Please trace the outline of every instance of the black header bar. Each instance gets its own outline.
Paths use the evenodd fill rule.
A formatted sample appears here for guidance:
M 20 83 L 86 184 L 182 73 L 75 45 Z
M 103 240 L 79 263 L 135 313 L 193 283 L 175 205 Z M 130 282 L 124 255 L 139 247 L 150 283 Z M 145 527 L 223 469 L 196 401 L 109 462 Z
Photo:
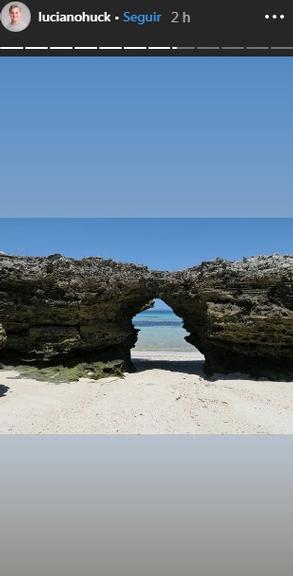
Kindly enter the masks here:
M 78 1 L 53 0 L 33 1 L 16 2 L 1 2 L 0 45 L 0 56 L 44 56 L 176 56 L 268 56 L 293 55 L 293 3 L 288 1 L 240 0 L 180 0 L 134 1 L 120 0 L 112 1 L 83 0 Z

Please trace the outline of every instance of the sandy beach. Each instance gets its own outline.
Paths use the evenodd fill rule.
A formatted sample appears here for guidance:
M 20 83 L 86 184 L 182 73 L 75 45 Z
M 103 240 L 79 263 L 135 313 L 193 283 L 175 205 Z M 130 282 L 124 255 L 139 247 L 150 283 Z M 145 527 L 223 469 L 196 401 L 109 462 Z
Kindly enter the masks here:
M 293 433 L 293 382 L 273 382 L 262 380 L 253 380 L 241 374 L 226 376 L 218 375 L 212 380 L 205 378 L 202 369 L 202 355 L 192 352 L 150 352 L 134 351 L 133 356 L 138 372 L 125 375 L 124 379 L 110 377 L 97 381 L 82 378 L 78 382 L 58 384 L 42 382 L 27 378 L 20 378 L 16 371 L 0 370 L 0 434 L 289 434 Z

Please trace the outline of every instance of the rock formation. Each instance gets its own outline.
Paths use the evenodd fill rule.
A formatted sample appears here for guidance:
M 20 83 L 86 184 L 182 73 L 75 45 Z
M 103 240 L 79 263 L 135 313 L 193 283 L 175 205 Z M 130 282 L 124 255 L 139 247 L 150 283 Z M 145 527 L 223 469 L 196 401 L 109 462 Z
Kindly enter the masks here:
M 69 359 L 123 360 L 125 367 L 131 365 L 130 352 L 137 339 L 137 332 L 132 323 L 133 316 L 150 305 L 154 298 L 162 298 L 183 320 L 185 328 L 190 335 L 186 339 L 205 355 L 207 372 L 240 371 L 264 375 L 289 374 L 293 369 L 293 256 L 280 256 L 254 257 L 235 262 L 218 259 L 189 269 L 172 273 L 151 271 L 144 266 L 120 263 L 99 258 L 71 259 L 57 254 L 47 257 L 19 257 L 0 254 L 0 357 L 29 362 L 52 363 Z
M 199 266 L 182 272 L 175 273 L 170 280 L 170 288 L 166 300 L 176 313 L 184 319 L 185 328 L 191 335 L 186 339 L 198 348 L 205 356 L 207 372 L 225 372 L 240 371 L 257 375 L 272 376 L 288 374 L 293 370 L 293 256 L 275 256 L 268 257 L 255 257 L 235 262 L 220 260 L 203 263 Z
M 6 333 L 4 329 L 0 323 L 0 349 L 5 347 L 7 340 Z

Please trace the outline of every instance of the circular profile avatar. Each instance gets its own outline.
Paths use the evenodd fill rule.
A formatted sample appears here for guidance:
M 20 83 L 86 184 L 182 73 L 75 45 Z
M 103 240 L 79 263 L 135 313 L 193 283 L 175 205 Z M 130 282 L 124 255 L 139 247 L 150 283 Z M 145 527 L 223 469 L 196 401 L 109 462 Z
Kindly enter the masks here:
M 24 30 L 29 26 L 31 19 L 31 14 L 30 10 L 27 5 L 21 2 L 10 2 L 4 6 L 1 12 L 1 22 L 4 27 L 9 31 L 14 32 L 20 32 Z

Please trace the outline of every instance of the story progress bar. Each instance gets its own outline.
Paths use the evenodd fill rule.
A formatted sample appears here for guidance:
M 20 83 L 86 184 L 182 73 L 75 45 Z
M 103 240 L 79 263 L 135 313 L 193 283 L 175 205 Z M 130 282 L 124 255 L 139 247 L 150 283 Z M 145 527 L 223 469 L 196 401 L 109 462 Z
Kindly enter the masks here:
M 0 50 L 5 51 L 20 51 L 24 50 L 29 51 L 44 51 L 48 50 L 53 51 L 98 51 L 168 51 L 174 50 L 195 51 L 233 51 L 254 50 L 265 51 L 274 50 L 293 51 L 293 46 L 239 46 L 235 47 L 231 46 L 0 46 Z

